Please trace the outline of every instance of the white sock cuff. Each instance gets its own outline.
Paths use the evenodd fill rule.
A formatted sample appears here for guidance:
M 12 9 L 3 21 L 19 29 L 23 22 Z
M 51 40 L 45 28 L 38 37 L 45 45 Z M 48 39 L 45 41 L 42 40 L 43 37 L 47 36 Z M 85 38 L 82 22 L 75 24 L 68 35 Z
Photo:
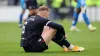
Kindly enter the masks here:
M 71 26 L 71 28 L 76 28 L 76 26 Z
M 73 47 L 75 46 L 71 44 L 68 48 L 71 49 L 75 48 Z
M 90 24 L 89 23 L 88 28 L 91 28 L 93 26 Z

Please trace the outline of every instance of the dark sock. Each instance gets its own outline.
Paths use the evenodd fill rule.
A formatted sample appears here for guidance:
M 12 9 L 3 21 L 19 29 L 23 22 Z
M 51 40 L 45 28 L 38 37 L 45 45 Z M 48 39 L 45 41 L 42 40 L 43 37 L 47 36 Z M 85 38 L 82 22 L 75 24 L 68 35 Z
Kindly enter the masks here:
M 70 45 L 70 44 L 66 39 L 64 35 L 58 32 L 57 32 L 53 39 L 51 40 L 53 41 L 57 44 L 62 47 L 64 46 L 69 47 Z
M 64 46 L 69 47 L 70 45 L 70 44 L 64 37 L 61 41 L 61 44 L 62 42 Z

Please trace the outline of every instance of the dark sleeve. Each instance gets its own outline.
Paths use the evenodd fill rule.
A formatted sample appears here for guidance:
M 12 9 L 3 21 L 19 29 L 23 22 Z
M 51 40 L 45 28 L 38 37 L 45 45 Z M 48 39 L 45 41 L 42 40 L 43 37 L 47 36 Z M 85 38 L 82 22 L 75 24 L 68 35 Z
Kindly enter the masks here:
M 44 18 L 38 16 L 34 17 L 33 15 L 33 17 L 31 16 L 27 21 L 30 26 L 30 27 L 35 28 L 44 27 L 49 20 L 48 19 L 44 19 Z
M 65 35 L 65 31 L 62 25 L 52 22 L 50 22 L 46 25 L 52 28 L 57 29 L 57 31 L 58 31 Z
M 39 18 L 38 23 L 40 26 L 45 26 L 48 21 L 50 21 L 50 20 L 42 18 Z

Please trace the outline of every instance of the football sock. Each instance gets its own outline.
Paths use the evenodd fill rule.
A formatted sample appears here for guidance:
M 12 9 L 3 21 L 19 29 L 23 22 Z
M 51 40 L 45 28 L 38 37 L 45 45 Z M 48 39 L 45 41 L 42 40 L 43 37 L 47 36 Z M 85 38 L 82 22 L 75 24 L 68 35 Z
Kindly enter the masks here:
M 83 13 L 83 17 L 86 24 L 89 25 L 90 23 L 90 22 L 86 14 L 87 13 Z
M 70 27 L 74 29 L 77 27 L 75 26 Z
M 58 32 L 57 32 L 53 39 L 51 40 L 53 41 L 60 46 L 63 47 L 63 46 L 70 47 L 70 44 L 66 39 L 64 35 Z
M 72 26 L 76 26 L 78 19 L 79 14 L 76 12 L 74 12 L 74 19 L 72 23 Z
M 90 23 L 88 26 L 89 30 L 92 26 Z
M 22 23 L 23 14 L 21 13 L 20 15 L 19 24 L 23 24 Z

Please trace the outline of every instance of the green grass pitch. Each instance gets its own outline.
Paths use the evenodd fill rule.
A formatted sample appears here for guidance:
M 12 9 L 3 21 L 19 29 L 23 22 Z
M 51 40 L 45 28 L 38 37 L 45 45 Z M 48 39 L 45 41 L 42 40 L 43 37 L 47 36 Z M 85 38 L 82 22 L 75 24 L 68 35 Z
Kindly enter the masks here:
M 69 30 L 71 23 L 71 21 L 63 20 L 65 21 L 57 21 L 57 23 L 59 23 L 63 25 L 66 31 L 66 33 L 68 36 L 68 38 L 66 39 L 70 40 L 68 41 L 75 45 L 77 45 L 85 47 L 85 51 L 81 52 L 63 52 L 62 48 L 55 44 L 56 43 L 51 42 L 49 46 L 49 49 L 46 51 L 42 53 L 25 53 L 21 47 L 20 46 L 20 40 L 21 36 L 20 38 L 21 33 L 21 29 L 19 27 L 18 29 L 18 24 L 16 23 L 0 23 L 0 56 L 100 56 L 100 22 L 93 22 L 92 24 L 97 27 L 97 30 L 94 32 L 90 32 L 87 28 L 87 26 L 83 23 L 78 23 L 77 27 L 78 25 L 78 28 L 82 31 L 80 32 L 70 32 Z

